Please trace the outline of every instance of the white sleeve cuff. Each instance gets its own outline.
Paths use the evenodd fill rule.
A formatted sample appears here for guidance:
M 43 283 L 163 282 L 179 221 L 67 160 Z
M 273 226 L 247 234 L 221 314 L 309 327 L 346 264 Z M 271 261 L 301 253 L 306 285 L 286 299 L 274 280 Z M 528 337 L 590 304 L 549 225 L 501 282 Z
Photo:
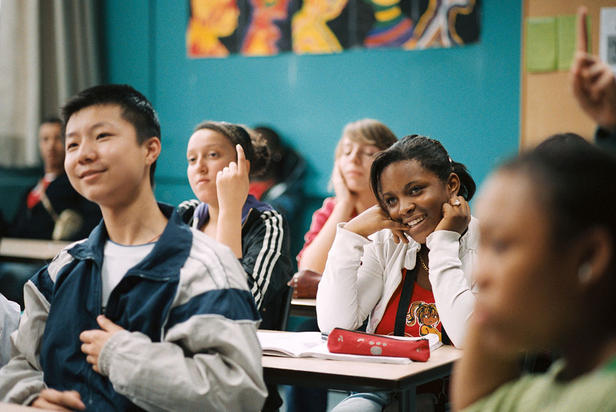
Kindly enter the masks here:
M 448 243 L 454 242 L 457 244 L 461 236 L 459 232 L 444 230 L 439 230 L 431 233 L 426 239 L 426 246 L 430 249 L 437 245 L 443 243 L 447 244 Z
M 99 354 L 98 362 L 97 366 L 100 372 L 104 376 L 109 376 L 109 372 L 111 365 L 112 357 L 115 350 L 121 343 L 131 332 L 124 330 L 115 333 L 108 339 L 103 346 Z

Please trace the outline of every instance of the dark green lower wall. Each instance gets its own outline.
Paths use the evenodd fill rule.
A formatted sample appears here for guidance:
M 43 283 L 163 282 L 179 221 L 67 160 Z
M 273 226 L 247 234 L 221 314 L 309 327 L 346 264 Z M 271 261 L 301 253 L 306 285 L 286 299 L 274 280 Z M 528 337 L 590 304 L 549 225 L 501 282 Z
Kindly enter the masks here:
M 23 193 L 31 186 L 35 184 L 42 174 L 42 170 L 38 167 L 34 168 L 0 168 L 0 197 L 2 200 L 0 203 L 0 210 L 6 220 L 11 220 L 15 212 Z

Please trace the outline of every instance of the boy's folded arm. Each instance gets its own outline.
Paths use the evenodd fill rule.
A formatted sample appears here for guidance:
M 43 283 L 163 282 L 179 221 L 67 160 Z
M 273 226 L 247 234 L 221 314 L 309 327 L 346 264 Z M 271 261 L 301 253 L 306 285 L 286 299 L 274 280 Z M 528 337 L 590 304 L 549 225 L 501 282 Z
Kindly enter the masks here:
M 25 310 L 21 317 L 18 329 L 11 336 L 11 361 L 0 370 L 0 401 L 24 404 L 30 404 L 46 386 L 38 354 L 42 335 L 44 331 L 49 309 L 49 303 L 44 294 L 32 281 L 28 281 L 24 287 Z M 42 269 L 32 278 L 38 280 L 37 285 L 42 281 L 49 281 L 49 275 L 46 269 Z
M 34 401 L 42 390 L 46 388 L 43 378 L 43 373 L 32 366 L 24 356 L 20 355 L 11 359 L 11 361 L 0 370 L 0 394 L 2 394 L 0 401 L 28 405 Z
M 261 350 L 256 335 L 256 324 L 252 321 L 234 321 L 219 315 L 196 315 L 170 329 L 163 342 L 153 343 L 144 333 L 123 331 L 114 334 L 105 345 L 100 354 L 98 366 L 102 374 L 108 376 L 116 391 L 126 396 L 137 405 L 149 411 L 166 410 L 243 410 L 260 410 L 267 393 L 262 379 Z

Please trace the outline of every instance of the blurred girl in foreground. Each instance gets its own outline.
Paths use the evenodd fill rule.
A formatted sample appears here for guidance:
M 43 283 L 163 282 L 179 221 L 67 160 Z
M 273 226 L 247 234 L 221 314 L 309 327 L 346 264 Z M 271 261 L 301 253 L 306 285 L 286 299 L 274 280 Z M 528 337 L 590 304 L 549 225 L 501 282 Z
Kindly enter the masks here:
M 616 186 L 613 180 L 616 175 L 616 162 L 614 158 L 575 135 L 560 135 L 550 139 L 531 152 L 523 155 L 502 166 L 486 183 L 477 205 L 480 222 L 480 242 L 475 277 L 479 290 L 475 311 L 470 320 L 463 359 L 455 366 L 452 389 L 453 408 L 474 411 L 545 411 L 616 410 L 616 298 L 615 242 L 616 238 Z M 546 374 L 520 376 L 518 368 L 520 353 L 550 350 L 563 355 Z

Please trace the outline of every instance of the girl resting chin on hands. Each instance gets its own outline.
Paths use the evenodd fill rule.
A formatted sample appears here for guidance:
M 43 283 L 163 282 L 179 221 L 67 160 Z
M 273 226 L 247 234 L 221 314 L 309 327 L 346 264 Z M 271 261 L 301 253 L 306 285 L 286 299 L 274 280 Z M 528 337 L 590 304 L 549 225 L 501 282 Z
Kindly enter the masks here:
M 348 222 L 338 225 L 335 239 L 328 256 L 325 270 L 317 294 L 317 317 L 321 331 L 328 333 L 335 327 L 358 329 L 368 317 L 366 330 L 370 333 L 421 336 L 432 333 L 442 337 L 445 333 L 454 345 L 460 346 L 475 302 L 471 277 L 478 241 L 477 222 L 471 215 L 468 203 L 475 191 L 475 184 L 464 165 L 452 161 L 444 147 L 437 141 L 423 136 L 409 135 L 376 156 L 371 168 L 370 183 L 379 203 Z M 362 409 L 366 402 L 377 402 L 382 407 L 389 403 L 389 394 L 354 395 Z M 348 398 L 339 407 L 345 411 L 347 402 L 355 400 Z
M 358 329 L 369 316 L 367 331 L 393 335 L 400 295 L 406 280 L 412 291 L 403 332 L 406 336 L 421 336 L 431 332 L 441 336 L 443 327 L 454 345 L 460 346 L 464 335 L 466 321 L 472 311 L 475 298 L 471 290 L 471 275 L 477 244 L 477 222 L 471 217 L 468 203 L 475 190 L 475 183 L 462 164 L 452 161 L 439 141 L 411 134 L 376 156 L 371 169 L 371 185 L 379 204 L 365 211 L 347 223 L 338 224 L 336 237 L 328 256 L 326 267 L 317 295 L 317 312 L 319 325 L 322 331 L 327 332 L 336 327 Z

